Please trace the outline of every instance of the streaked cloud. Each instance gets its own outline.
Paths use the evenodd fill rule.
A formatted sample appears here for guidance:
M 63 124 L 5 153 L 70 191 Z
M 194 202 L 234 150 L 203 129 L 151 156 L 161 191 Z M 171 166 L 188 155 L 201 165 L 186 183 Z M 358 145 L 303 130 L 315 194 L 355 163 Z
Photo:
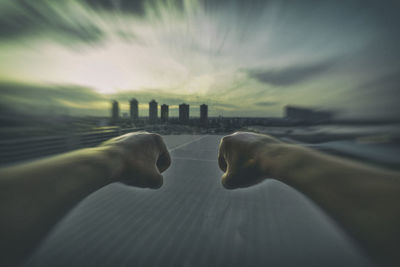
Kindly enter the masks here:
M 315 77 L 316 76 L 324 73 L 330 69 L 335 62 L 321 62 L 323 63 L 309 64 L 301 66 L 292 66 L 282 69 L 262 70 L 264 69 L 253 69 L 245 70 L 249 77 L 257 80 L 263 83 L 279 86 L 284 86 L 293 85 L 299 83 L 304 82 Z
M 71 1 L 29 0 L 5 0 L 0 2 L 0 64 L 1 100 L 10 106 L 26 97 L 25 103 L 42 100 L 73 110 L 79 115 L 89 111 L 84 105 L 98 112 L 113 97 L 125 103 L 130 97 L 137 97 L 144 103 L 152 98 L 175 106 L 184 101 L 195 106 L 205 101 L 214 107 L 213 113 L 236 116 L 280 116 L 284 105 L 291 104 L 326 107 L 344 110 L 343 114 L 365 115 L 364 110 L 374 109 L 373 114 L 388 116 L 375 102 L 392 104 L 393 85 L 384 79 L 400 69 L 400 38 L 397 32 L 400 20 L 397 14 L 399 3 L 395 1 L 351 1 L 342 2 L 323 0 L 288 1 L 186 0 L 78 0 Z M 380 98 L 372 97 L 386 91 Z M 4 89 L 4 84 L 9 84 L 11 89 Z
M 36 36 L 42 38 L 47 35 L 49 39 L 51 38 L 69 45 L 73 42 L 77 41 L 87 43 L 101 40 L 102 35 L 102 31 L 96 22 L 95 18 L 89 10 L 79 2 L 75 1 L 49 1 L 45 0 L 29 1 L 23 0 L 9 1 L 0 1 L 0 38 L 5 39 L 19 37 L 26 37 L 35 38 Z
M 264 107 L 275 106 L 275 105 L 279 104 L 279 102 L 273 101 L 261 101 L 259 102 L 255 102 L 254 105 Z

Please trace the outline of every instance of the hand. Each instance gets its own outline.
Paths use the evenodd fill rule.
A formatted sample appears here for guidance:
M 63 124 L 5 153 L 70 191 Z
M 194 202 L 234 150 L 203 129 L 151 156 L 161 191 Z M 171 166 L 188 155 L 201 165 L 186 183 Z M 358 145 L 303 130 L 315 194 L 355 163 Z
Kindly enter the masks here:
M 167 148 L 161 136 L 160 135 L 146 132 L 136 132 L 123 135 L 109 140 L 100 145 L 103 146 L 109 146 L 113 149 L 116 149 L 123 161 L 122 168 L 117 176 L 117 180 L 126 184 L 139 187 L 160 188 L 163 183 L 163 178 L 161 174 L 163 172 L 170 166 L 171 162 L 170 156 Z
M 266 135 L 244 132 L 237 132 L 233 134 L 223 137 L 220 143 L 218 159 L 219 166 L 224 173 L 222 177 L 222 183 L 225 188 L 232 189 L 242 187 L 247 187 L 258 183 L 262 181 L 270 175 L 277 159 L 274 155 L 282 142 L 270 136 Z

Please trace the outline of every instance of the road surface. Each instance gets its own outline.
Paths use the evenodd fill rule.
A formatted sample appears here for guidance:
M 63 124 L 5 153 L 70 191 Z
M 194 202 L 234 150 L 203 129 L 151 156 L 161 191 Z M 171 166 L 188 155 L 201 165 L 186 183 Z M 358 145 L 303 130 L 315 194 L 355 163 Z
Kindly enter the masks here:
M 202 136 L 183 135 L 165 137 L 173 159 L 173 165 L 165 173 L 163 187 L 158 190 L 138 189 L 119 184 L 112 184 L 89 196 L 67 215 L 52 231 L 27 262 L 25 266 L 237 266 L 370 266 L 369 262 L 347 236 L 317 207 L 301 194 L 289 187 L 275 180 L 270 179 L 255 187 L 230 191 L 223 188 L 220 183 L 221 172 L 217 165 L 217 152 L 220 136 Z

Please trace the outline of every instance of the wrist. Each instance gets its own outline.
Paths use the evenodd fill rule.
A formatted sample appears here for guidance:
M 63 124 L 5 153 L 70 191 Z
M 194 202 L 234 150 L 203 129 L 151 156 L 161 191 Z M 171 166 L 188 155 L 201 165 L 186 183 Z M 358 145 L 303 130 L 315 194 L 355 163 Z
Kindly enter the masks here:
M 289 183 L 289 179 L 292 172 L 295 171 L 302 166 L 302 162 L 306 153 L 298 145 L 286 144 L 281 144 L 274 144 L 268 145 L 268 148 L 264 150 L 262 169 L 263 174 L 271 177 L 286 183 Z
M 115 146 L 109 145 L 111 146 L 106 146 L 102 147 L 94 148 L 100 152 L 100 161 L 104 167 L 104 173 L 108 182 L 111 183 L 119 181 L 120 178 L 125 169 L 124 152 L 122 148 Z

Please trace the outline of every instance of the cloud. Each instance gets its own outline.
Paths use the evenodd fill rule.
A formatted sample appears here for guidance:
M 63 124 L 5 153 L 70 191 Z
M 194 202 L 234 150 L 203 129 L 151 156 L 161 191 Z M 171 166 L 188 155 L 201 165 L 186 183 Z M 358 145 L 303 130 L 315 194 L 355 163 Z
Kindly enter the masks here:
M 44 102 L 59 98 L 64 99 L 68 101 L 85 102 L 92 101 L 96 101 L 106 99 L 105 97 L 88 88 L 72 85 L 29 85 L 14 83 L 8 83 L 4 82 L 0 84 L 0 92 L 2 96 L 6 96 L 23 97 L 29 99 L 36 99 L 40 100 Z
M 107 105 L 108 99 L 88 88 L 76 86 L 61 85 L 32 85 L 13 83 L 8 83 L 2 82 L 0 85 L 0 105 L 4 111 L 5 110 L 16 112 L 20 112 L 28 114 L 45 114 L 49 112 L 58 114 L 67 113 L 77 115 L 104 115 L 109 110 L 104 110 Z
M 385 93 L 390 93 L 397 94 L 396 97 L 400 92 L 400 70 L 390 73 L 385 73 L 385 75 L 375 78 L 371 79 L 371 80 L 364 83 L 359 87 L 357 91 L 371 91 L 376 94 L 378 95 L 382 93 L 382 91 L 385 91 Z
M 249 77 L 257 80 L 262 83 L 278 86 L 289 86 L 301 83 L 306 81 L 319 75 L 324 73 L 330 69 L 336 62 L 332 61 L 327 61 L 322 63 L 299 65 L 301 66 L 293 66 L 282 69 L 275 70 L 275 69 L 270 70 L 260 69 L 249 69 L 245 71 Z
M 94 0 L 5 0 L 0 2 L 0 81 L 15 81 L 19 86 L 11 86 L 15 92 L 2 88 L 0 92 L 0 102 L 34 107 L 39 110 L 48 104 L 66 108 L 84 114 L 84 106 L 101 114 L 108 114 L 109 98 L 117 98 L 125 110 L 130 97 L 137 97 L 144 107 L 153 97 L 160 103 L 176 105 L 186 101 L 195 107 L 204 102 L 210 105 L 210 112 L 229 114 L 235 116 L 263 116 L 266 108 L 269 114 L 281 112 L 281 103 L 295 103 L 312 106 L 321 104 L 336 108 L 346 101 L 360 103 L 359 85 L 365 85 L 362 90 L 366 103 L 363 107 L 379 114 L 380 109 L 372 110 L 371 103 L 393 101 L 397 80 L 390 83 L 383 79 L 370 86 L 386 92 L 379 98 L 373 93 L 366 94 L 369 80 L 399 68 L 399 36 L 396 31 L 399 24 L 398 1 L 349 1 L 345 2 L 309 0 L 299 1 L 273 0 Z M 357 106 L 348 104 L 349 109 Z
M 274 106 L 279 104 L 279 102 L 273 101 L 261 101 L 259 102 L 255 102 L 254 105 L 262 107 L 267 107 Z
M 86 3 L 95 9 L 102 9 L 110 11 L 127 12 L 136 14 L 141 15 L 144 13 L 144 0 L 84 0 L 85 4 Z
M 88 8 L 77 1 L 49 1 L 39 0 L 35 1 L 23 0 L 19 0 L 11 1 L 7 0 L 0 3 L 0 40 L 19 37 L 30 37 L 51 35 L 47 37 L 55 39 L 61 42 L 67 42 L 76 41 L 87 42 L 100 41 L 103 35 L 102 31 L 93 20 L 92 14 Z

